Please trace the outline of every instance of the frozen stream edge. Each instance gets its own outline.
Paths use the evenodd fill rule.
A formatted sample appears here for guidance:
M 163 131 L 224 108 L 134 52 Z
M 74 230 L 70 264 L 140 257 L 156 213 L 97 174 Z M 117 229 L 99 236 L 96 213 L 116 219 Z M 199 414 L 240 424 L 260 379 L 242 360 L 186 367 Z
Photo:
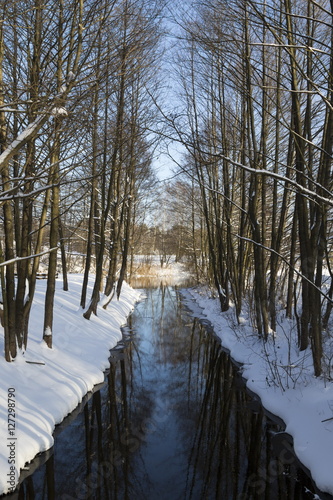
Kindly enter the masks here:
M 240 323 L 236 325 L 233 307 L 225 313 L 221 313 L 218 299 L 211 298 L 208 288 L 200 287 L 182 290 L 187 307 L 200 317 L 209 320 L 215 333 L 221 340 L 222 347 L 228 350 L 233 360 L 242 365 L 240 369 L 250 391 L 259 396 L 265 409 L 282 420 L 285 424 L 286 431 L 293 439 L 295 453 L 299 460 L 310 473 L 319 490 L 333 495 L 333 420 L 324 420 L 333 418 L 333 383 L 314 377 L 310 350 L 300 353 L 296 346 L 292 345 L 286 333 L 291 326 L 287 320 L 280 324 L 275 336 L 265 344 L 260 340 L 251 327 L 249 319 L 245 313 L 240 319 Z
M 82 281 L 83 275 L 73 274 L 69 276 L 69 292 L 62 291 L 62 279 L 58 278 L 54 310 L 54 348 L 48 349 L 42 338 L 42 323 L 46 282 L 40 280 L 37 284 L 36 294 L 31 313 L 27 351 L 19 354 L 13 363 L 7 363 L 2 355 L 0 359 L 0 494 L 11 493 L 18 483 L 20 472 L 36 455 L 51 448 L 54 442 L 53 433 L 56 426 L 79 405 L 85 395 L 104 380 L 104 372 L 109 365 L 109 352 L 122 337 L 121 328 L 125 323 L 136 302 L 140 299 L 140 292 L 124 283 L 120 299 L 112 301 L 107 310 L 100 308 L 97 316 L 88 321 L 83 318 L 82 311 L 79 307 Z M 14 427 L 8 428 L 8 410 L 14 403 Z M 93 277 L 89 283 L 88 295 L 92 293 Z M 40 364 L 30 364 L 25 361 L 34 361 Z M 4 352 L 4 341 L 2 336 L 2 352 Z M 9 392 L 15 396 L 8 399 Z

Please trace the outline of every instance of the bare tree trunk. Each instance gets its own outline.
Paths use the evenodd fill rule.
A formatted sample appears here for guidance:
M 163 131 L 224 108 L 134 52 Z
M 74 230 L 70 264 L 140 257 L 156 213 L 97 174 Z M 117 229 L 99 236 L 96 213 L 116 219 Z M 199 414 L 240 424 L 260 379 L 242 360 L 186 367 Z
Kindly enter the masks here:
M 320 290 L 322 286 L 324 261 L 325 257 L 328 253 L 327 245 L 328 223 L 328 207 L 322 203 L 316 203 L 313 212 L 313 222 L 311 226 L 311 245 L 317 249 L 316 260 L 315 287 L 312 287 L 311 337 L 313 361 L 315 369 L 315 373 L 317 376 L 321 374 L 322 352 L 323 354 L 322 339 L 322 332 L 323 324 L 321 314 L 322 308 Z M 327 102 L 319 167 L 317 177 L 317 191 L 320 195 L 326 191 L 330 191 L 331 185 L 331 168 L 333 148 L 333 62 L 333 28 L 331 28 L 330 47 L 330 65 L 328 75 L 328 85 Z M 326 309 L 325 323 L 327 324 L 328 320 L 328 313 L 329 309 Z M 331 1 L 331 12 L 333 16 L 333 1 Z
M 267 290 L 264 259 L 264 252 L 262 247 L 263 237 L 262 229 L 259 222 L 259 200 L 261 200 L 262 184 L 259 175 L 253 173 L 251 177 L 249 188 L 249 215 L 251 223 L 252 235 L 254 243 L 253 247 L 254 265 L 254 289 L 256 318 L 256 322 L 259 335 L 263 335 L 266 339 L 269 331 L 267 297 Z M 254 169 L 259 169 L 260 157 L 256 137 L 256 130 L 253 106 L 254 102 L 252 94 L 252 73 L 250 63 L 250 42 L 248 31 L 248 18 L 246 12 L 244 29 L 246 50 L 245 59 L 246 86 L 247 104 L 247 112 L 249 136 L 248 138 L 249 150 L 253 152 L 251 164 Z
M 55 290 L 56 286 L 57 262 L 57 249 L 59 238 L 59 218 L 60 214 L 59 209 L 60 196 L 59 189 L 59 172 L 60 150 L 60 134 L 59 129 L 60 127 L 59 118 L 55 118 L 55 135 L 53 147 L 53 152 L 51 156 L 51 172 L 52 185 L 51 212 L 50 239 L 50 251 L 48 269 L 47 286 L 45 298 L 44 323 L 43 332 L 43 339 L 49 348 L 52 348 L 53 338 L 53 314 Z
M 93 254 L 94 252 L 95 254 L 95 266 L 97 266 L 97 248 L 95 245 L 95 252 L 93 251 L 95 239 L 95 233 L 96 223 L 95 218 L 97 210 L 96 207 L 98 202 L 97 197 L 97 133 L 98 117 L 97 113 L 98 99 L 98 84 L 95 84 L 93 92 L 93 121 L 92 128 L 93 126 L 92 137 L 92 156 L 91 179 L 90 184 L 91 188 L 89 216 L 88 223 L 88 229 L 84 275 L 80 303 L 83 310 L 86 306 L 87 289 Z
M 50 250 L 48 269 L 47 285 L 45 299 L 44 318 L 43 339 L 49 348 L 52 348 L 53 340 L 53 321 L 54 299 L 56 286 L 57 264 L 58 255 L 57 250 L 59 239 L 60 196 L 59 177 L 60 165 L 61 135 L 61 130 L 62 118 L 56 115 L 54 118 L 54 136 L 51 154 L 51 160 L 50 172 L 52 187 L 51 210 L 50 241 Z M 63 34 L 62 30 L 63 20 L 63 0 L 60 0 L 59 5 L 58 34 L 57 74 L 57 89 L 60 93 L 62 82 L 63 50 Z
M 63 282 L 63 289 L 64 291 L 68 291 L 68 283 L 67 264 L 66 253 L 64 236 L 63 233 L 63 228 L 61 219 L 59 216 L 59 222 L 58 220 L 59 228 L 59 236 L 61 255 L 62 266 Z
M 15 316 L 15 290 L 14 263 L 6 265 L 6 272 L 5 277 L 2 268 L 2 289 L 4 313 L 5 356 L 6 361 L 10 361 L 16 357 Z M 10 260 L 14 258 L 14 231 L 13 216 L 10 201 L 5 201 L 3 205 L 5 240 L 5 245 L 4 260 Z M 1 11 L 0 28 L 0 106 L 4 105 L 3 75 L 4 41 L 3 35 L 5 12 L 5 6 L 3 6 Z M 0 107 L 0 154 L 6 149 L 7 143 L 7 128 L 5 112 Z M 10 187 L 10 175 L 7 165 L 2 171 L 3 190 Z

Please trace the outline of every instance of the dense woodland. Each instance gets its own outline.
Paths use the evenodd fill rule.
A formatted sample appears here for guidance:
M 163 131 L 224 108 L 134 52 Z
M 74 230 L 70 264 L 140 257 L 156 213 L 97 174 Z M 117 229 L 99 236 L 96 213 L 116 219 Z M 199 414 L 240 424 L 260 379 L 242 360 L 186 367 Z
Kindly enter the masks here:
M 0 12 L 0 156 L 2 217 L 1 224 L 1 272 L 6 360 L 15 359 L 17 349 L 27 346 L 29 315 L 41 261 L 46 262 L 47 278 L 44 325 L 40 333 L 52 348 L 53 301 L 59 262 L 66 288 L 66 270 L 74 258 L 80 260 L 84 276 L 81 301 L 82 313 L 87 320 L 96 312 L 101 292 L 111 299 L 120 294 L 123 280 L 129 277 L 129 263 L 135 253 L 160 252 L 162 265 L 170 253 L 188 262 L 197 280 L 214 286 L 224 312 L 234 303 L 237 318 L 245 307 L 251 311 L 253 327 L 265 342 L 276 329 L 281 313 L 295 321 L 295 337 L 301 351 L 311 347 L 315 376 L 325 369 L 324 345 L 329 341 L 333 291 L 332 268 L 333 38 L 333 2 L 308 0 L 208 0 L 204 2 L 159 2 L 151 0 L 40 0 L 22 1 L 8 0 Z M 174 160 L 176 177 L 158 190 L 153 170 L 155 149 L 177 143 L 180 152 Z M 87 298 L 87 281 L 92 272 L 96 278 L 92 296 Z M 154 217 L 148 208 L 158 202 Z
M 159 32 L 159 2 L 90 0 L 20 1 L 2 2 L 0 30 L 0 118 L 2 233 L 2 284 L 4 312 L 5 356 L 8 361 L 16 357 L 16 349 L 27 346 L 29 318 L 41 258 L 47 253 L 47 284 L 43 338 L 52 348 L 53 305 L 59 253 L 62 257 L 62 269 L 65 288 L 68 251 L 79 252 L 84 257 L 81 305 L 87 319 L 95 312 L 102 287 L 111 300 L 112 291 L 119 295 L 124 277 L 135 215 L 136 202 L 152 174 L 151 165 L 154 138 L 150 135 L 154 114 L 152 97 L 157 86 L 156 72 Z M 89 272 L 95 272 L 95 284 L 92 297 L 86 297 Z

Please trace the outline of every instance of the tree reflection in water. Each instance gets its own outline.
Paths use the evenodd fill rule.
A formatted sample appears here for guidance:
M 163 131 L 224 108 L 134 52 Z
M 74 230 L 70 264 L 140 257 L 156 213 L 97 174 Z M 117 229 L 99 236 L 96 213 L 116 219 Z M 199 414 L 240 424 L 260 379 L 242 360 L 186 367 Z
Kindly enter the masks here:
M 289 440 L 278 425 L 268 418 L 244 388 L 239 372 L 214 336 L 182 307 L 180 296 L 174 288 L 163 285 L 156 289 L 146 289 L 147 299 L 138 304 L 124 331 L 123 343 L 112 351 L 106 381 L 102 389 L 94 393 L 86 404 L 82 413 L 56 437 L 53 456 L 31 476 L 24 481 L 16 498 L 70 500 L 79 499 L 114 500 L 188 500 L 219 499 L 242 500 L 295 500 L 313 497 L 314 488 L 308 476 L 302 471 L 290 449 Z

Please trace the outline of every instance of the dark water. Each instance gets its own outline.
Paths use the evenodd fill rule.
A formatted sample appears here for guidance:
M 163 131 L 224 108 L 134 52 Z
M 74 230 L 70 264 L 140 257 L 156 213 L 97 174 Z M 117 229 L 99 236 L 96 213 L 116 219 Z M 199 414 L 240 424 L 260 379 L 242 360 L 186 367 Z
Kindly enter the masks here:
M 46 462 L 23 481 L 15 498 L 22 499 L 74 500 L 81 499 L 112 500 L 201 500 L 205 499 L 258 500 L 314 499 L 314 487 L 290 451 L 290 441 L 278 424 L 266 417 L 260 406 L 246 391 L 237 370 L 214 336 L 185 310 L 180 295 L 174 288 L 162 285 L 158 288 L 146 290 L 147 299 L 138 304 L 124 331 L 124 342 L 112 352 L 110 367 L 104 386 L 92 395 L 72 422 L 64 426 L 56 438 L 54 449 L 39 459 Z

